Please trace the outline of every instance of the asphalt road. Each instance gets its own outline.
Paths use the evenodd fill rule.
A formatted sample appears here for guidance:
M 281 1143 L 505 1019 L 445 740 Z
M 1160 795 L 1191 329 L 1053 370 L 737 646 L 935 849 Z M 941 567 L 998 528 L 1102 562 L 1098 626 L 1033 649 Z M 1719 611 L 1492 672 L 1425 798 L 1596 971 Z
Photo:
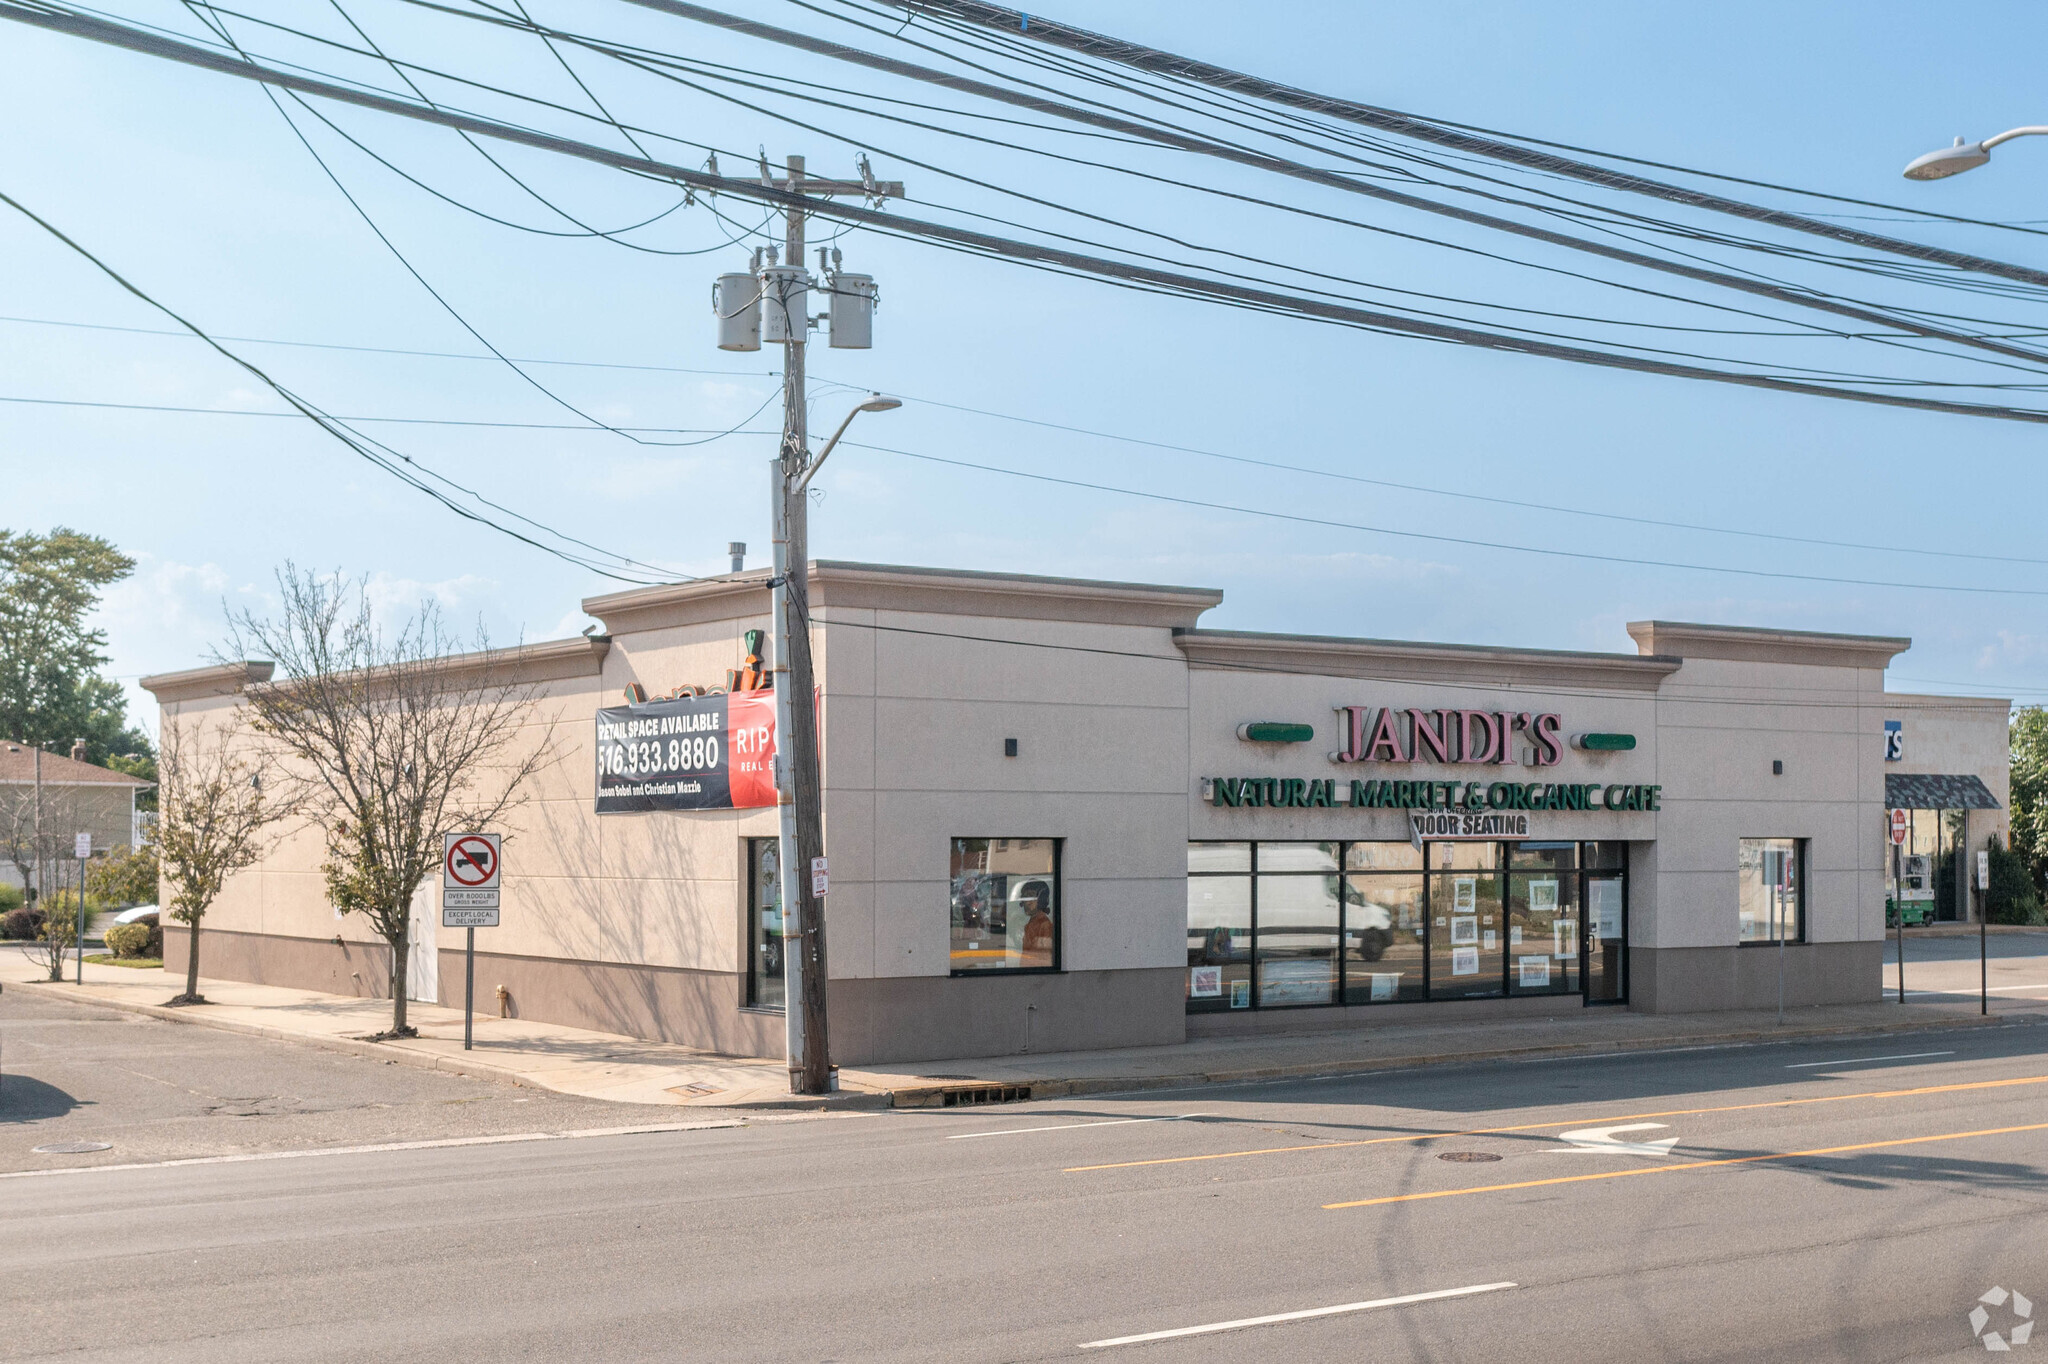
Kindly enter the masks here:
M 0 1358 L 108 1361 L 370 1360 L 1487 1360 L 1876 1360 L 1982 1357 L 1968 1314 L 1994 1286 L 2048 1306 L 2048 1025 L 2016 1025 L 1875 1039 L 1476 1066 L 1152 1095 L 643 1134 L 0 1177 Z M 1120 1345 L 1104 1341 L 1459 1289 L 1483 1291 Z M 369 1066 L 370 1087 L 468 1082 Z M 1987 1310 L 1986 1330 L 2021 1324 L 2009 1296 Z
M 0 992 L 0 1172 L 464 1138 L 504 1133 L 582 1130 L 648 1123 L 729 1119 L 731 1114 L 615 1104 L 363 1058 L 356 1055 L 159 1020 L 15 991 Z M 63 1155 L 37 1154 L 34 1146 L 79 1141 L 109 1144 L 105 1152 Z

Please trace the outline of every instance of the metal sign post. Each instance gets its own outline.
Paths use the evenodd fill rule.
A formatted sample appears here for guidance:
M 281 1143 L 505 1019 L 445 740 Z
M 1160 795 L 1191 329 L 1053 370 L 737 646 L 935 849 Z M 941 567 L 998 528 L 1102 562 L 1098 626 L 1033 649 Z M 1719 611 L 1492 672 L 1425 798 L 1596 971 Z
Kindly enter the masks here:
M 1988 1016 L 1988 898 L 1989 878 L 1989 851 L 1979 851 L 1978 856 L 1978 886 L 1980 893 L 1978 909 L 1980 932 L 1980 1016 Z
M 78 862 L 76 933 L 76 982 L 83 985 L 83 950 L 85 935 L 85 865 L 91 855 L 92 839 L 90 832 L 80 832 L 74 836 L 74 855 Z
M 1909 830 L 1905 810 L 1895 809 L 1888 813 L 1888 831 L 1892 870 L 1890 901 L 1896 918 L 1895 932 L 1898 964 L 1898 1000 L 1903 1005 L 1906 1000 L 1906 988 L 1904 978 L 1905 951 L 1903 902 L 1900 895 L 1901 849 Z
M 499 927 L 503 835 L 478 833 L 444 834 L 442 893 L 442 926 L 466 928 L 464 1050 L 473 1049 L 474 958 L 476 927 Z

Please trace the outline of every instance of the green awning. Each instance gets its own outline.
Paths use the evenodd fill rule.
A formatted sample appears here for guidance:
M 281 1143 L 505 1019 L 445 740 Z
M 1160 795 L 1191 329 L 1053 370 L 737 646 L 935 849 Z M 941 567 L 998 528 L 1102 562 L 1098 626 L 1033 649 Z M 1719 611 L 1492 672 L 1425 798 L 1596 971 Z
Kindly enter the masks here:
M 1981 779 L 1974 775 L 1947 775 L 1886 773 L 1886 805 L 1888 809 L 1944 810 L 1951 809 L 1995 809 L 2002 808 Z

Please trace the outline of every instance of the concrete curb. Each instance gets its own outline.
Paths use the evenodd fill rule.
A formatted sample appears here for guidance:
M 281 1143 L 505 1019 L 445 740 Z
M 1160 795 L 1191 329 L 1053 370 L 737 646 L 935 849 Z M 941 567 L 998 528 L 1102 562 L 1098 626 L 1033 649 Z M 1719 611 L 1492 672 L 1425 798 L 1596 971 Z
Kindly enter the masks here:
M 2030 1026 L 2048 1019 L 1970 1016 L 1958 1018 L 1928 1018 L 1884 1024 L 1778 1028 L 1626 1040 L 1606 1040 L 1415 1055 L 1180 1072 L 1173 1074 L 1071 1078 L 1000 1078 L 931 1083 L 912 1077 L 887 1090 L 843 1090 L 832 1095 L 773 1095 L 754 1098 L 709 1096 L 674 1107 L 762 1111 L 867 1111 L 940 1107 L 943 1093 L 1009 1087 L 1028 1088 L 1032 1099 L 1127 1093 L 1318 1076 L 1340 1076 L 1502 1060 L 1733 1046 L 1834 1037 L 1867 1037 L 1996 1026 Z M 73 987 L 47 982 L 16 982 L 14 989 L 156 1018 L 279 1041 L 301 1043 L 357 1056 L 566 1094 L 523 1071 L 488 1061 L 411 1050 L 400 1045 L 307 1033 L 210 1017 L 192 1007 L 171 1008 L 107 999 Z
M 1934 1019 L 1888 1025 L 1851 1025 L 1761 1030 L 1650 1039 L 1578 1043 L 1446 1053 L 1191 1072 L 1170 1075 L 1045 1079 L 977 1080 L 935 1085 L 907 1085 L 891 1092 L 898 1108 L 933 1107 L 932 1099 L 948 1090 L 966 1090 L 1011 1085 L 1028 1088 L 1033 1099 L 1148 1091 L 1293 1078 L 1352 1075 L 1496 1060 L 1704 1048 L 1835 1037 L 1868 1037 L 1992 1026 L 2031 1025 L 2037 1020 L 1975 1017 L 1962 1019 Z

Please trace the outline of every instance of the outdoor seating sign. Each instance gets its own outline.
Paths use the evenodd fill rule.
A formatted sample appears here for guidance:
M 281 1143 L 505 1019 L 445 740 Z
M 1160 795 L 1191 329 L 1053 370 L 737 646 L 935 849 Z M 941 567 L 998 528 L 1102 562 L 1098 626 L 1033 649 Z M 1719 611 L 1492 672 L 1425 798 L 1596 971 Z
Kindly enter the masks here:
M 502 868 L 502 834 L 452 833 L 444 835 L 444 853 L 442 871 L 442 922 L 444 927 L 497 927 L 500 923 L 500 891 Z
M 669 810 L 706 810 L 774 806 L 775 704 L 772 690 L 666 698 L 596 711 L 596 812 L 600 814 Z

